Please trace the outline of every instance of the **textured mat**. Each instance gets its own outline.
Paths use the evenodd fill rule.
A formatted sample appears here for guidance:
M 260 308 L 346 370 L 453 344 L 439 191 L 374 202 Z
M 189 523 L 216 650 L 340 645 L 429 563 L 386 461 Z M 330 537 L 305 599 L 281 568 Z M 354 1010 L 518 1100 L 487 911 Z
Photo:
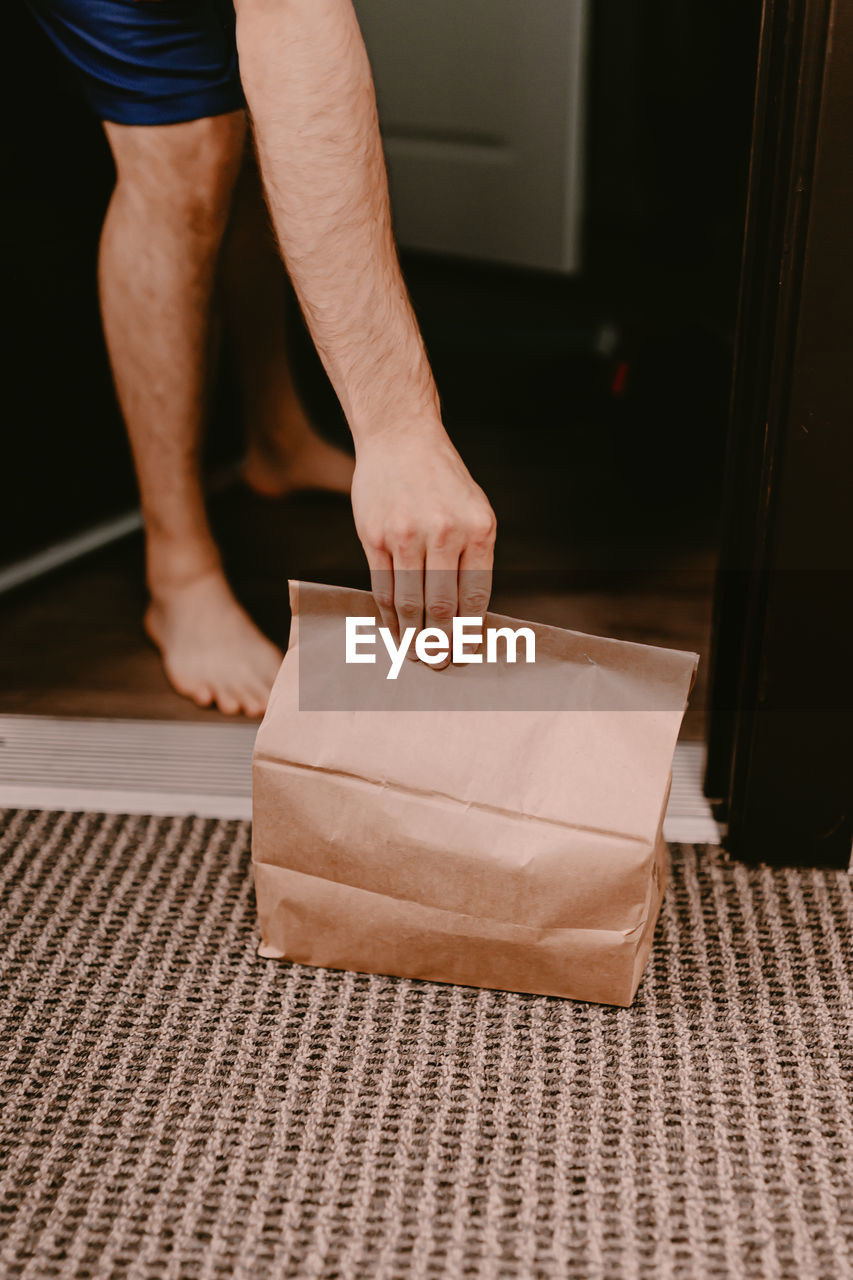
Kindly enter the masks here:
M 630 1011 L 297 967 L 256 958 L 246 823 L 9 811 L 1 816 L 3 1161 L 0 1176 L 0 1272 L 9 1277 L 420 1277 L 697 1277 L 847 1277 L 853 1272 L 853 894 L 844 873 L 750 870 L 728 864 L 713 849 L 674 848 L 673 878 L 647 976 Z

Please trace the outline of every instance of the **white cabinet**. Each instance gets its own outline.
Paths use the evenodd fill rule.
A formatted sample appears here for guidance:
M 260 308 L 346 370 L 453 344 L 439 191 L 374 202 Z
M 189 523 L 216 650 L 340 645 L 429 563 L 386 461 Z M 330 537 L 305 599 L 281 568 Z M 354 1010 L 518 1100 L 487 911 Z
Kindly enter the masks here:
M 585 53 L 587 0 L 356 0 L 356 7 L 373 68 L 389 170 L 397 238 L 403 246 L 569 272 L 579 267 Z

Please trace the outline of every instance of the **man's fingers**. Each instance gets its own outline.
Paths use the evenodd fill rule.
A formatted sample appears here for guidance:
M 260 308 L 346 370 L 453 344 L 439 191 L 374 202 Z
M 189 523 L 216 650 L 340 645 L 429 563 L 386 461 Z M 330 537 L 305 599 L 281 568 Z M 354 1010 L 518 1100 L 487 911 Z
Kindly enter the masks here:
M 473 528 L 461 555 L 459 565 L 459 615 L 482 617 L 487 611 L 491 594 L 496 524 L 494 514 L 486 502 L 477 526 Z
M 449 558 L 446 548 L 439 554 L 433 553 L 428 549 L 427 553 L 425 583 L 425 606 L 426 626 L 440 630 L 447 638 L 447 657 L 440 662 L 432 664 L 437 670 L 449 665 L 452 640 L 452 620 L 458 611 L 458 561 L 453 557 L 453 567 L 436 567 L 436 560 L 443 566 L 447 566 Z
M 447 660 L 427 665 L 445 666 L 451 660 L 453 620 L 458 615 L 482 618 L 489 604 L 495 531 L 495 517 L 481 490 L 467 496 L 456 516 L 449 504 L 436 503 L 426 518 L 416 502 L 413 509 L 405 513 L 398 503 L 391 519 L 389 509 L 371 525 L 372 532 L 359 528 L 370 568 L 373 593 L 383 625 L 389 629 L 398 645 L 408 630 L 417 636 L 425 627 L 442 633 L 422 640 L 422 651 L 428 659 L 446 647 Z M 406 656 L 417 661 L 416 644 L 409 645 Z
M 487 612 L 491 594 L 493 553 L 492 547 L 474 543 L 465 548 L 459 561 L 459 578 L 458 587 L 459 615 L 481 617 Z
M 383 550 L 371 547 L 365 549 L 369 565 L 373 598 L 380 614 L 382 624 L 389 629 L 397 642 L 399 641 L 394 599 L 394 574 L 391 556 Z
M 423 627 L 424 601 L 424 562 L 425 554 L 423 544 L 408 543 L 393 549 L 394 601 L 399 637 L 403 636 L 408 627 L 414 627 L 417 634 Z M 407 654 L 409 658 L 416 660 L 413 644 Z

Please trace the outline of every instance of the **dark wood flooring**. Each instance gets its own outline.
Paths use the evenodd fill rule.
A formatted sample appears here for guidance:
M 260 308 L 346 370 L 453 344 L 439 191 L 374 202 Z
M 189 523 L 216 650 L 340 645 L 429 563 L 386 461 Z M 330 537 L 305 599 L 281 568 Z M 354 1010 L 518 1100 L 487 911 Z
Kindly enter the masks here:
M 0 610 L 0 712 L 10 713 L 216 721 L 219 713 L 198 708 L 172 691 L 139 624 L 144 603 L 140 539 L 134 537 L 8 599 Z M 500 554 L 493 605 L 496 611 L 589 632 L 698 651 L 703 659 L 684 729 L 684 736 L 695 739 L 703 734 L 713 556 L 697 547 L 656 563 L 560 571 L 522 565 L 525 538 L 515 544 L 509 531 L 506 550 Z M 367 586 L 348 506 L 343 500 L 306 496 L 275 503 L 234 492 L 219 499 L 217 516 L 233 579 L 243 600 L 270 635 L 285 647 L 289 625 L 287 577 Z

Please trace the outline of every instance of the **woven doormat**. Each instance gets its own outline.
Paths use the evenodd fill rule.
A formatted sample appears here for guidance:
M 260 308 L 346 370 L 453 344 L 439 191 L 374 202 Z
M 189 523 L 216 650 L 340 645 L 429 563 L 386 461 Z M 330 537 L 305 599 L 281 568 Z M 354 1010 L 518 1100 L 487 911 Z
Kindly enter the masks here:
M 1 1274 L 41 1277 L 454 1277 L 697 1277 L 846 1277 L 853 1272 L 853 895 L 844 873 L 744 869 L 709 848 L 674 847 L 672 879 L 648 972 L 631 1010 L 290 966 L 256 957 L 247 823 L 34 812 L 1 812 L 3 1158 L 0 1195 Z

